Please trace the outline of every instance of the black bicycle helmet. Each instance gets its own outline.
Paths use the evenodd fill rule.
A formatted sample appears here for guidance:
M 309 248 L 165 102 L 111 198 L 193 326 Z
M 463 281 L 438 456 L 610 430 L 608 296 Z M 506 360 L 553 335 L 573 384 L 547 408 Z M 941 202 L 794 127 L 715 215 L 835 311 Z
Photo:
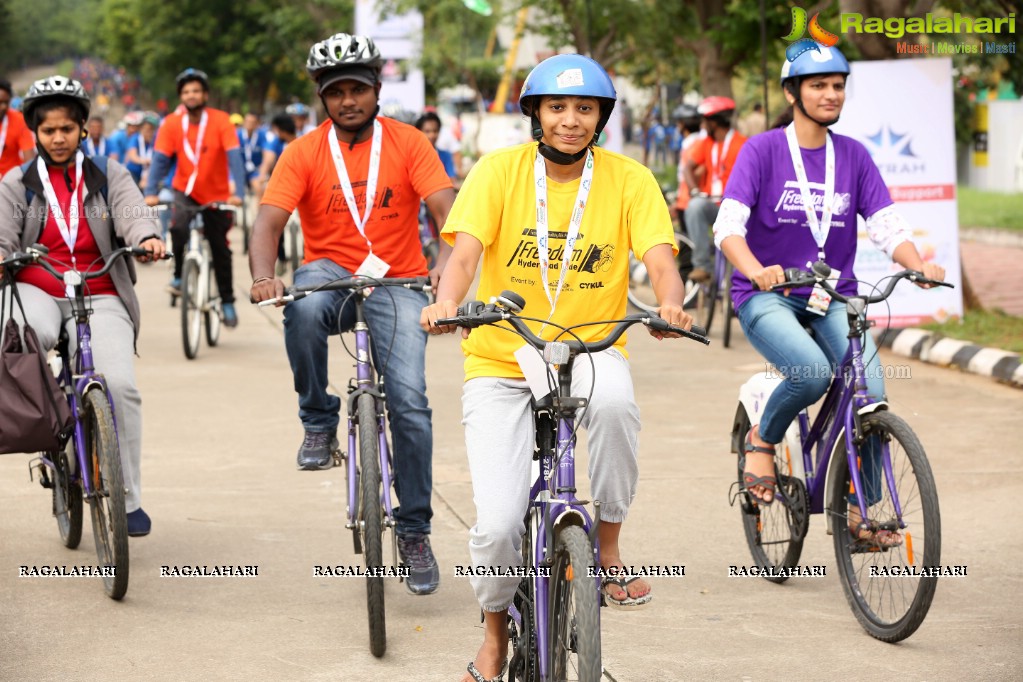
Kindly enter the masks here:
M 178 94 L 180 94 L 183 86 L 189 82 L 199 82 L 205 91 L 209 92 L 209 79 L 207 74 L 201 70 L 189 67 L 184 70 L 176 76 L 176 86 Z
M 70 78 L 58 75 L 54 75 L 34 82 L 23 100 L 23 111 L 26 122 L 31 131 L 35 132 L 38 124 L 36 117 L 37 107 L 44 102 L 56 98 L 64 98 L 70 103 L 75 105 L 79 113 L 79 121 L 83 127 L 88 119 L 91 106 L 90 97 L 80 82 Z

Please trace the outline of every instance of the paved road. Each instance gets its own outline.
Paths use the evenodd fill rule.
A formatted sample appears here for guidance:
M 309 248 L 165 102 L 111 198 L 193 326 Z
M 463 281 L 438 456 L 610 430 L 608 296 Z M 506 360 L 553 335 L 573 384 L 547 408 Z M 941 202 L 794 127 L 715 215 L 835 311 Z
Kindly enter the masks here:
M 412 597 L 396 582 L 387 585 L 388 654 L 379 661 L 368 654 L 363 583 L 353 579 L 313 577 L 314 564 L 358 564 L 342 522 L 344 502 L 340 470 L 308 474 L 294 470 L 294 452 L 301 437 L 277 312 L 243 307 L 240 326 L 190 363 L 182 355 L 176 314 L 161 291 L 168 275 L 163 265 L 143 269 L 138 282 L 146 316 L 137 365 L 145 409 L 144 505 L 155 521 L 152 536 L 131 541 L 131 584 L 123 603 L 111 602 L 94 579 L 17 578 L 20 565 L 88 564 L 94 561 L 89 530 L 77 552 L 62 548 L 49 509 L 49 495 L 27 480 L 26 455 L 0 457 L 0 680 L 230 680 L 455 681 L 481 640 L 478 612 L 467 580 L 452 577 L 453 565 L 467 563 L 466 530 L 474 514 L 459 421 L 460 355 L 454 337 L 430 341 L 429 384 L 436 426 L 434 544 L 445 579 L 434 597 Z M 623 536 L 624 559 L 631 564 L 684 564 L 686 577 L 657 579 L 652 607 L 632 614 L 603 612 L 603 651 L 609 678 L 619 681 L 808 679 L 1010 680 L 1023 678 L 1022 597 L 1023 532 L 1013 510 L 1023 489 L 1023 394 L 985 379 L 888 356 L 886 362 L 909 364 L 913 379 L 889 382 L 893 407 L 919 431 L 933 463 L 943 509 L 943 564 L 968 565 L 968 577 L 941 580 L 929 617 L 914 637 L 899 645 L 883 645 L 864 634 L 846 605 L 822 517 L 814 517 L 801 561 L 827 567 L 827 578 L 793 579 L 781 587 L 755 578 L 728 578 L 728 566 L 750 563 L 736 509 L 729 508 L 726 494 L 735 464 L 726 444 L 738 385 L 763 364 L 742 339 L 732 350 L 683 342 L 658 342 L 638 333 L 631 344 L 635 379 L 644 420 L 640 493 Z M 256 578 L 160 578 L 161 565 L 259 565 Z M 330 366 L 336 387 L 345 385 L 352 363 L 336 351 Z M 237 281 L 246 281 L 239 256 Z

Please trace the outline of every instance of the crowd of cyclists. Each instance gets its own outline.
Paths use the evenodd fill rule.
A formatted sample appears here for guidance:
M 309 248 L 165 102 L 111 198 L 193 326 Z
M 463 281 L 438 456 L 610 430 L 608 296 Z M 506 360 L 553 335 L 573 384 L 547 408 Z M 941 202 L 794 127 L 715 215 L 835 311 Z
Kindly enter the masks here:
M 167 114 L 131 109 L 108 137 L 82 79 L 57 75 L 34 82 L 22 101 L 23 114 L 11 108 L 12 87 L 0 80 L 0 256 L 39 241 L 67 263 L 99 263 L 119 239 L 148 250 L 147 261 L 164 255 L 164 235 L 153 213 L 135 208 L 171 203 L 170 231 L 175 268 L 169 287 L 178 290 L 190 214 L 213 203 L 238 206 L 250 196 L 258 205 L 249 250 L 251 282 L 243 296 L 255 302 L 282 297 L 286 285 L 276 269 L 284 226 L 297 211 L 306 251 L 293 283 L 308 286 L 354 275 L 399 277 L 430 276 L 437 297 L 400 289 L 370 294 L 364 308 L 373 337 L 393 344 L 383 371 L 395 461 L 398 548 L 411 593 L 431 594 L 441 577 L 430 543 L 433 422 L 424 380 L 427 336 L 457 330 L 436 321 L 454 316 L 481 265 L 479 299 L 514 288 L 547 323 L 533 327 L 540 334 L 594 319 L 616 319 L 625 314 L 629 250 L 645 263 L 664 318 L 675 327 L 690 328 L 671 215 L 652 173 L 638 162 L 594 145 L 618 101 L 613 82 L 601 65 L 583 55 L 556 55 L 535 66 L 523 85 L 518 107 L 530 121 L 534 141 L 486 154 L 463 179 L 461 160 L 438 143 L 442 120 L 429 110 L 411 125 L 380 115 L 382 58 L 372 39 L 340 32 L 311 46 L 306 66 L 322 107 L 322 123 L 311 106 L 297 102 L 265 122 L 253 113 L 230 113 L 210 107 L 210 76 L 187 67 L 176 78 L 179 107 Z M 733 129 L 736 102 L 720 96 L 676 108 L 680 187 L 674 211 L 696 246 L 691 280 L 706 277 L 715 244 L 735 266 L 732 293 L 741 325 L 755 348 L 777 366 L 836 364 L 847 344 L 845 314 L 811 291 L 771 292 L 769 286 L 784 281 L 783 269 L 821 258 L 850 277 L 856 248 L 856 215 L 863 216 L 872 240 L 899 264 L 943 280 L 942 267 L 922 260 L 875 167 L 859 142 L 827 131 L 841 113 L 850 66 L 837 48 L 821 48 L 825 54 L 786 63 L 780 79 L 793 122 L 747 138 Z M 527 366 L 517 359 L 514 339 L 488 327 L 463 336 L 466 380 L 462 391 L 466 445 L 478 512 L 468 543 L 474 565 L 516 565 L 519 561 L 531 439 Z M 623 341 L 578 370 L 581 395 L 595 389 L 583 424 L 589 431 L 592 490 L 600 506 L 600 558 L 603 568 L 623 567 L 617 541 L 636 493 L 638 415 Z M 299 470 L 316 471 L 332 467 L 342 398 L 328 392 L 328 337 L 353 323 L 341 292 L 323 292 L 284 307 L 285 342 L 304 434 L 296 456 Z M 141 412 L 131 353 L 139 331 L 139 305 L 126 267 L 93 284 L 95 365 L 112 383 L 126 474 L 130 534 L 146 535 L 152 523 L 140 505 Z M 775 485 L 774 448 L 794 414 L 819 398 L 828 382 L 785 380 L 746 442 L 747 490 L 765 505 L 771 503 Z M 463 679 L 471 682 L 502 679 L 507 653 L 507 614 L 516 580 L 479 576 L 471 581 L 485 616 L 484 641 Z M 51 349 L 67 313 L 62 288 L 25 268 L 18 279 L 32 322 Z M 227 326 L 237 326 L 228 213 L 208 207 L 203 216 Z M 654 597 L 646 580 L 609 578 L 601 584 L 607 603 L 627 609 L 645 605 Z M 432 265 L 423 256 L 420 223 L 423 213 L 432 220 L 440 248 Z M 779 206 L 779 193 L 791 183 L 803 200 Z M 898 532 L 878 531 L 879 545 L 901 543 Z M 92 205 L 106 205 L 110 220 L 93 221 Z M 585 341 L 603 338 L 605 326 L 579 332 Z M 885 391 L 879 378 L 869 389 L 880 399 Z M 856 287 L 843 277 L 838 290 Z

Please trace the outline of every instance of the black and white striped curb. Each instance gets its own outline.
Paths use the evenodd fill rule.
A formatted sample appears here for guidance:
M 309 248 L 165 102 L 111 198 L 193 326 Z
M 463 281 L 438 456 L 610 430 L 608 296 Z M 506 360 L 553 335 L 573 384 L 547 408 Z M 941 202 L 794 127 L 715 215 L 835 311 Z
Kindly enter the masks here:
M 967 372 L 990 377 L 1016 387 L 1023 388 L 1023 363 L 1019 354 L 976 345 L 969 342 L 945 337 L 938 333 L 915 328 L 890 329 L 882 335 L 881 345 L 899 355 L 938 365 L 955 367 Z

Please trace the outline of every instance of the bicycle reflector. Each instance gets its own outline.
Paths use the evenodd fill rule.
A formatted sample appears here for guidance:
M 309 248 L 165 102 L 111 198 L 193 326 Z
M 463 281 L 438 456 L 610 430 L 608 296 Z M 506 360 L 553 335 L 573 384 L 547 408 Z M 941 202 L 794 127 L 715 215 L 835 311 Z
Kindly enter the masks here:
M 570 350 L 568 345 L 563 342 L 552 341 L 547 343 L 543 350 L 543 358 L 546 363 L 554 365 L 561 365 L 567 363 L 570 357 Z

